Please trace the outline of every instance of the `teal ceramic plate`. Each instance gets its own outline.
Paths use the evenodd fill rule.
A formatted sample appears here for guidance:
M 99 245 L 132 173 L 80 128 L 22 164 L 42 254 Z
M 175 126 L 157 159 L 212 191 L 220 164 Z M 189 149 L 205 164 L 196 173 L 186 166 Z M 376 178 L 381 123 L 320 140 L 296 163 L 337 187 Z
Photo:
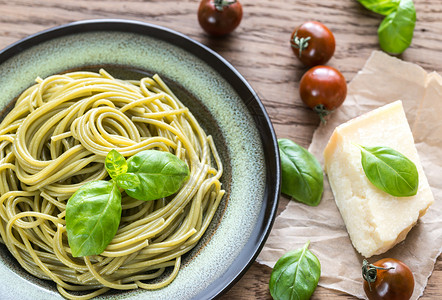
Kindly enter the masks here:
M 279 159 L 275 135 L 269 118 L 259 98 L 242 76 L 224 59 L 206 47 L 181 34 L 162 27 L 139 22 L 118 20 L 95 20 L 72 23 L 48 30 L 26 38 L 0 52 L 0 105 L 3 117 L 12 106 L 14 98 L 33 83 L 37 76 L 43 77 L 72 70 L 104 68 L 116 77 L 131 78 L 157 73 L 171 86 L 173 90 L 190 109 L 206 131 L 213 135 L 225 167 L 222 183 L 227 192 L 214 220 L 204 238 L 187 257 L 176 279 L 165 288 L 154 291 L 139 290 L 110 292 L 96 299 L 210 299 L 219 296 L 236 282 L 255 259 L 262 247 L 272 226 L 278 202 L 280 180 Z M 52 282 L 38 279 L 24 271 L 9 253 L 4 245 L 0 244 L 0 299 L 62 299 Z

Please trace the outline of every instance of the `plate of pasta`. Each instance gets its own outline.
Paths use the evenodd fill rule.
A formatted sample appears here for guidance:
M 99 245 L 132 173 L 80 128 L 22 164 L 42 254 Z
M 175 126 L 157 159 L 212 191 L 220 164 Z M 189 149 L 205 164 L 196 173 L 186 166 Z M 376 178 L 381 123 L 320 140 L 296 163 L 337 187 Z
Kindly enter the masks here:
M 272 226 L 278 202 L 280 175 L 276 138 L 269 118 L 259 98 L 247 82 L 225 59 L 201 44 L 177 32 L 155 25 L 127 20 L 94 20 L 77 22 L 42 31 L 0 51 L 0 121 L 0 275 L 3 281 L 0 291 L 0 299 L 65 299 L 209 299 L 219 296 L 237 281 L 258 255 Z

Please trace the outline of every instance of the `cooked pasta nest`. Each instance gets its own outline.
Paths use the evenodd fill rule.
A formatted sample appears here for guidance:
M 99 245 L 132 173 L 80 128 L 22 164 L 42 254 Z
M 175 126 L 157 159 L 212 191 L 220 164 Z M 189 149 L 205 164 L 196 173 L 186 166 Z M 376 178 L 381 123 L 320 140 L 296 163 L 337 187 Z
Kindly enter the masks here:
M 211 136 L 206 134 L 192 114 L 157 75 L 136 80 L 122 80 L 114 78 L 104 70 L 97 72 L 74 72 L 51 76 L 45 79 L 37 78 L 36 83 L 21 94 L 14 107 L 6 116 L 0 126 L 0 228 L 1 240 L 23 268 L 36 277 L 54 281 L 60 294 L 69 299 L 88 299 L 104 293 L 110 289 L 159 289 L 173 281 L 180 268 L 182 256 L 196 245 L 210 224 L 224 193 L 221 186 L 222 164 Z M 190 171 L 190 178 L 175 195 L 152 201 L 140 201 L 123 194 L 121 223 L 115 236 L 104 252 L 99 255 L 73 258 L 67 239 L 65 219 L 66 204 L 71 195 L 87 182 L 106 179 L 107 175 L 104 165 L 105 156 L 113 148 L 127 158 L 143 150 L 153 149 L 170 152 L 187 163 Z

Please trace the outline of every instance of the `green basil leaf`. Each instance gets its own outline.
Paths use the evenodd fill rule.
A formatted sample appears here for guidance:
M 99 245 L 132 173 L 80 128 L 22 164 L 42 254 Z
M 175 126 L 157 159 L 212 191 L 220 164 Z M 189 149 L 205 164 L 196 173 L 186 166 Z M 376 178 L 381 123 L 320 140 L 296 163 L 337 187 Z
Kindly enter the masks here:
M 117 176 L 115 179 L 116 184 L 121 188 L 126 189 L 133 189 L 139 186 L 141 183 L 137 175 L 136 175 L 132 173 L 125 173 Z
M 292 197 L 298 201 L 306 204 L 312 206 L 318 205 L 322 197 L 323 189 L 323 172 L 321 166 L 316 158 L 306 149 L 300 146 L 288 139 L 279 139 L 278 142 L 280 154 L 282 173 L 282 184 L 281 189 L 283 193 Z
M 121 204 L 121 195 L 115 183 L 104 181 L 94 181 L 84 185 L 73 194 L 68 201 L 66 208 L 66 215 L 65 217 L 68 242 L 74 257 L 97 255 L 101 254 L 116 234 L 120 222 L 122 209 Z
M 416 11 L 412 0 L 401 0 L 396 11 L 391 13 L 383 20 L 378 29 L 378 35 L 380 46 L 384 51 L 395 54 L 399 54 L 406 50 L 410 46 L 413 36 L 416 20 Z
M 359 146 L 361 150 L 361 161 L 363 169 L 370 182 L 378 188 L 389 194 L 398 197 L 403 197 L 412 196 L 417 193 L 419 181 L 419 175 L 415 164 L 401 153 L 389 147 L 367 147 Z
M 316 288 L 321 274 L 321 266 L 317 257 L 309 250 L 308 251 L 309 241 L 301 248 L 284 254 L 276 263 L 272 271 L 269 284 L 270 293 L 274 300 L 309 300 Z
M 127 160 L 128 166 L 128 173 L 132 173 L 136 175 L 140 181 L 140 185 L 135 188 L 126 189 L 126 193 L 133 198 L 146 201 L 153 200 L 169 196 L 177 192 L 185 180 L 187 180 L 190 172 L 186 163 L 174 155 L 168 152 L 153 150 L 146 150 L 138 153 Z
M 127 172 L 127 164 L 126 160 L 122 154 L 121 154 L 117 151 L 113 149 L 107 155 L 105 159 L 105 167 L 111 178 L 115 179 L 118 175 L 123 174 Z
M 358 2 L 362 4 L 367 9 L 379 14 L 384 15 L 388 15 L 393 12 L 398 8 L 400 1 L 401 0 L 358 0 Z

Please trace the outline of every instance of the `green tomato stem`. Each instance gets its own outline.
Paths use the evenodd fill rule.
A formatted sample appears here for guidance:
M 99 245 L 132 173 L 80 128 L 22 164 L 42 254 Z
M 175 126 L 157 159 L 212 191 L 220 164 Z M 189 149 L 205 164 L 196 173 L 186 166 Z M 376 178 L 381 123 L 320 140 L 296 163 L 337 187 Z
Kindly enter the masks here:
M 367 281 L 369 286 L 370 292 L 371 290 L 371 283 L 375 282 L 377 277 L 377 270 L 387 270 L 394 269 L 394 267 L 386 268 L 376 266 L 372 264 L 369 264 L 367 260 L 365 258 L 363 261 L 362 269 L 362 273 L 363 279 Z
M 299 38 L 297 35 L 297 31 L 296 31 L 293 38 L 293 42 L 292 47 L 296 48 L 294 49 L 299 49 L 299 57 L 301 57 L 302 53 L 302 51 L 306 49 L 308 46 L 309 45 L 308 42 L 311 38 L 312 37 L 308 37 L 304 38 L 304 37 Z
M 321 120 L 321 122 L 325 124 L 326 122 L 325 117 L 333 111 L 326 109 L 324 105 L 322 104 L 317 104 L 313 109 L 319 116 Z
M 215 8 L 219 11 L 223 11 L 224 7 L 227 6 L 228 6 L 237 2 L 236 0 L 227 1 L 225 0 L 214 0 L 214 4 Z

